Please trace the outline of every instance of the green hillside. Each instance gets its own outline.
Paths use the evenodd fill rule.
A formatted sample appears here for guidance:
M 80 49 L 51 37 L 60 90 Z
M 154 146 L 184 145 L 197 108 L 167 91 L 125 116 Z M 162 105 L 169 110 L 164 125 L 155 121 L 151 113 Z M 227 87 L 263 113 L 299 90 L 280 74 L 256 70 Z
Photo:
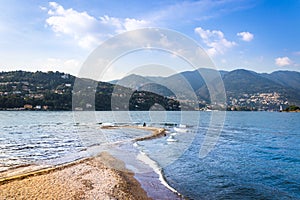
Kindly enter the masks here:
M 153 105 L 160 104 L 166 110 L 180 110 L 178 102 L 176 101 L 151 92 L 143 91 L 138 91 L 125 87 L 118 86 L 108 83 L 95 81 L 87 79 L 80 79 L 64 73 L 58 72 L 33 72 L 15 71 L 11 72 L 0 72 L 0 110 L 70 110 L 74 109 L 81 110 L 108 110 L 115 109 L 111 103 L 112 94 L 119 93 L 123 98 L 129 95 L 129 101 L 124 101 L 126 105 L 124 106 L 118 106 L 117 110 L 149 110 Z M 74 87 L 75 79 L 77 84 L 75 89 Z M 115 91 L 117 87 L 119 91 Z

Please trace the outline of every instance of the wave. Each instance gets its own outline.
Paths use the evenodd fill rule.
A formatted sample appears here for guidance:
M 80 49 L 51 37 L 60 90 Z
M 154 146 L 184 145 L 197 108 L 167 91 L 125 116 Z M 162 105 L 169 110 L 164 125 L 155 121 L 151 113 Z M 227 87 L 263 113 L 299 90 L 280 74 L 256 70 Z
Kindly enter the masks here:
M 139 154 L 137 155 L 137 159 L 148 165 L 151 169 L 152 168 L 155 173 L 159 175 L 159 181 L 167 188 L 174 193 L 181 197 L 183 197 L 183 195 L 179 193 L 176 189 L 169 185 L 164 176 L 163 170 L 162 169 L 156 161 L 152 159 L 144 152 L 140 150 L 139 149 Z M 133 145 L 136 147 L 140 146 L 135 142 Z

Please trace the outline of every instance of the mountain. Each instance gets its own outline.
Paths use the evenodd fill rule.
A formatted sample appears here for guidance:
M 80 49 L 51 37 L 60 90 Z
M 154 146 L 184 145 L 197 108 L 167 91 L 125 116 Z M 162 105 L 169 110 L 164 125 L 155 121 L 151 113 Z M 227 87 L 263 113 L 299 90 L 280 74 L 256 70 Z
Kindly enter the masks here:
M 300 89 L 300 72 L 290 71 L 277 71 L 270 74 L 262 74 L 262 75 L 271 80 L 284 86 L 287 86 L 295 89 L 298 90 Z
M 152 92 L 144 91 L 138 91 L 131 88 L 104 82 L 100 82 L 89 79 L 77 78 L 68 74 L 57 72 L 34 72 L 14 71 L 12 72 L 0 72 L 0 110 L 85 110 L 141 110 L 158 109 L 173 110 L 180 110 L 178 101 L 174 100 Z M 137 80 L 137 77 L 133 77 Z M 157 106 L 159 103 L 160 107 Z
M 213 69 L 203 68 L 197 70 L 191 71 L 186 71 L 166 77 L 156 77 L 146 76 L 144 77 L 139 75 L 133 74 L 127 76 L 120 80 L 113 81 L 113 83 L 117 84 L 134 89 L 148 91 L 162 95 L 170 97 L 175 96 L 179 99 L 195 99 L 195 91 L 199 90 L 205 86 L 205 80 L 202 78 L 205 77 L 207 81 L 213 81 L 218 76 L 223 76 L 229 72 L 225 71 L 218 71 Z
M 160 95 L 169 97 L 174 96 L 174 93 L 169 89 L 165 86 L 160 84 L 161 80 L 163 80 L 163 78 L 159 77 L 158 76 L 156 81 L 154 81 L 150 78 L 134 74 L 132 74 L 130 75 L 125 77 L 120 80 L 114 81 L 115 84 L 120 85 L 125 87 L 134 89 L 138 91 L 145 91 L 155 93 Z
M 133 74 L 131 74 L 119 80 L 112 81 L 115 83 L 113 84 L 115 84 L 130 88 L 134 89 L 138 89 L 141 86 L 148 83 L 150 83 L 154 82 L 145 77 L 139 75 Z
M 247 70 L 242 69 L 238 69 L 224 74 L 222 79 L 223 79 L 227 97 L 227 103 L 230 105 L 234 105 L 247 107 L 251 108 L 251 107 L 267 109 L 279 109 L 279 105 L 283 104 L 284 106 L 288 104 L 286 103 L 300 105 L 300 87 L 296 87 L 297 81 L 297 77 L 295 72 L 280 72 L 281 76 L 293 75 L 288 79 L 279 81 L 277 74 L 277 72 L 270 74 L 262 74 Z M 207 91 L 202 88 L 198 92 L 199 96 L 203 96 L 207 97 L 209 95 L 202 92 Z
M 225 88 L 228 101 L 229 105 L 233 103 L 228 100 L 233 99 L 246 99 L 250 100 L 250 96 L 256 95 L 269 94 L 280 95 L 283 104 L 285 99 L 291 103 L 299 105 L 300 103 L 300 87 L 297 88 L 293 83 L 298 81 L 292 78 L 292 77 L 288 80 L 290 84 L 286 84 L 282 81 L 278 81 L 274 76 L 275 72 L 271 74 L 261 74 L 251 71 L 242 69 L 238 69 L 227 73 L 224 73 L 222 78 L 224 83 Z M 206 101 L 209 98 L 209 94 L 207 94 L 208 91 L 204 85 L 203 87 L 196 91 L 200 97 L 205 97 Z M 291 73 L 294 75 L 294 72 Z M 251 105 L 258 106 L 253 104 Z M 265 103 L 268 104 L 268 102 Z
M 227 73 L 226 71 L 221 71 L 220 74 L 217 70 L 206 68 L 202 68 L 197 70 L 191 71 L 186 71 L 175 74 L 168 77 L 146 77 L 149 79 L 161 84 L 161 85 L 165 86 L 169 89 L 175 94 L 178 99 L 183 99 L 181 100 L 187 99 L 194 100 L 197 98 L 204 100 L 204 96 L 195 96 L 195 92 L 199 90 L 203 87 L 204 87 L 206 82 L 210 82 L 216 79 L 221 75 L 221 76 Z M 206 80 L 203 79 L 204 76 Z
M 196 109 L 198 104 L 201 107 L 209 107 L 216 105 L 232 110 L 279 110 L 282 106 L 284 110 L 290 105 L 300 105 L 300 73 L 289 71 L 277 71 L 269 74 L 265 73 L 258 73 L 243 69 L 239 69 L 231 71 L 217 71 L 213 69 L 200 69 L 198 70 L 181 72 L 167 77 L 145 77 L 133 74 L 111 83 L 100 82 L 88 79 L 82 79 L 60 72 L 26 72 L 22 71 L 6 72 L 0 72 L 0 109 L 4 110 L 11 109 L 64 110 L 69 110 L 73 109 L 82 110 L 129 110 L 138 110 L 161 109 L 156 105 L 161 105 L 165 110 Z M 216 91 L 213 95 L 214 102 L 211 102 L 211 95 L 208 89 L 207 84 Z M 222 86 L 224 86 L 226 94 L 222 93 Z M 225 105 L 225 100 L 219 99 L 225 96 L 227 97 Z
M 154 81 L 155 82 L 162 83 L 160 84 L 175 87 L 176 85 L 176 88 L 187 83 L 189 84 L 191 88 L 195 91 L 199 89 L 204 85 L 205 85 L 205 82 L 202 76 L 209 77 L 215 76 L 216 73 L 220 74 L 219 73 L 219 72 L 213 69 L 204 68 L 200 68 L 200 69 L 192 71 L 186 71 L 175 74 L 168 77 L 145 77 L 147 78 Z M 228 73 L 225 71 L 220 71 L 221 76 L 226 73 Z
M 220 76 L 222 78 L 226 92 L 227 100 L 227 105 L 232 105 L 252 107 L 258 108 L 259 107 L 263 107 L 263 109 L 270 107 L 279 108 L 279 104 L 293 104 L 300 105 L 300 72 L 284 71 L 277 71 L 270 74 L 262 73 L 256 73 L 256 72 L 243 69 L 239 69 L 231 71 L 217 71 L 213 69 L 204 69 L 206 68 L 192 71 L 187 71 L 172 75 L 168 77 L 143 77 L 149 82 L 153 81 L 158 84 L 156 90 L 161 90 L 160 94 L 166 96 L 171 95 L 164 91 L 168 89 L 174 93 L 178 99 L 188 99 L 193 97 L 193 94 L 196 94 L 199 100 L 210 104 L 210 95 L 206 83 L 207 82 L 213 85 Z M 219 87 L 217 84 L 213 87 Z M 163 87 L 165 89 L 158 89 Z M 205 76 L 206 82 L 204 79 Z
M 279 84 L 274 81 L 264 77 L 259 74 L 255 72 L 242 69 L 238 69 L 240 70 L 235 70 L 228 73 L 224 75 L 223 79 L 224 83 L 227 93 L 231 94 L 232 93 L 236 95 L 246 93 L 252 94 L 253 93 L 261 93 L 265 92 L 267 93 L 276 91 L 282 89 L 282 85 Z

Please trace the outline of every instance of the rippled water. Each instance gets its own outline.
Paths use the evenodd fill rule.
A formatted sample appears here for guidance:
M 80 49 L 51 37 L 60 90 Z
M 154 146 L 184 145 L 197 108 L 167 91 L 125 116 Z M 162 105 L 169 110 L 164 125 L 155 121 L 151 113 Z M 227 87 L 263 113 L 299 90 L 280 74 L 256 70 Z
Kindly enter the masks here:
M 67 162 L 83 157 L 88 156 L 92 153 L 99 153 L 89 151 L 90 147 L 121 141 L 129 141 L 134 138 L 149 134 L 149 132 L 140 130 L 140 131 L 129 129 L 125 131 L 116 129 L 112 130 L 104 130 L 100 129 L 101 122 L 114 122 L 114 116 L 108 112 L 98 112 L 97 119 L 86 120 L 86 117 L 90 117 L 90 113 L 84 113 L 80 114 L 82 118 L 75 120 L 74 116 L 72 112 L 24 112 L 2 111 L 0 114 L 0 172 L 14 167 L 26 164 L 49 164 Z M 98 120 L 97 124 L 94 120 Z
M 206 157 L 201 160 L 198 156 L 199 147 L 203 141 L 203 137 L 205 129 L 200 126 L 197 131 L 198 134 L 193 142 L 180 158 L 170 165 L 166 166 L 164 171 L 170 184 L 191 199 L 300 199 L 300 115 L 297 113 L 275 113 L 253 112 L 249 113 L 229 112 L 227 116 L 221 136 L 214 150 Z
M 165 138 L 160 138 L 155 140 L 138 142 L 139 148 L 162 166 L 164 174 L 168 183 L 186 197 L 190 199 L 300 199 L 300 113 L 294 113 L 246 112 L 227 112 L 223 129 L 215 147 L 205 158 L 199 158 L 199 151 L 204 142 L 204 138 L 208 129 L 213 127 L 209 127 L 210 113 L 206 112 L 201 113 L 200 122 L 198 125 L 191 119 L 186 133 L 177 132 L 170 127 L 169 132 L 177 142 L 170 142 Z
M 128 167 L 134 170 L 136 166 L 132 163 L 136 158 L 131 156 L 141 152 L 158 163 L 164 173 L 167 182 L 187 198 L 194 199 L 300 199 L 300 113 L 235 112 L 227 112 L 223 129 L 215 147 L 205 158 L 199 158 L 199 150 L 202 145 L 208 129 L 218 130 L 218 127 L 209 127 L 211 112 L 186 112 L 183 117 L 181 112 L 133 112 L 129 114 L 125 112 L 114 113 L 108 112 L 79 112 L 75 114 L 71 112 L 0 112 L 0 171 L 6 170 L 12 167 L 25 164 L 45 162 L 50 163 L 69 161 L 101 151 L 101 145 L 123 141 L 127 141 L 150 133 L 146 131 L 131 129 L 123 129 L 103 130 L 99 128 L 101 122 L 115 122 L 128 124 L 145 122 L 153 125 L 168 128 L 168 136 L 157 139 L 119 145 L 119 150 L 114 152 L 126 162 Z M 183 124 L 189 125 L 181 132 L 175 131 L 172 124 Z M 176 142 L 168 141 L 170 134 Z

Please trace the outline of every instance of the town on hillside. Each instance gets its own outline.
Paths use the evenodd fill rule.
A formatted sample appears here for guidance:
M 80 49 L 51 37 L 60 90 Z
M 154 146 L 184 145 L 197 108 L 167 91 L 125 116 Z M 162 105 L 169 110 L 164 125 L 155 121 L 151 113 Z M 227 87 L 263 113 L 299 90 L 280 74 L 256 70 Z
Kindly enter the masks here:
M 79 93 L 73 92 L 73 87 L 76 77 L 71 75 L 59 72 L 33 72 L 16 71 L 12 72 L 0 72 L 0 110 L 72 110 L 72 95 Z M 297 106 L 290 105 L 288 97 L 277 92 L 263 92 L 235 94 L 227 92 L 227 105 L 217 105 L 212 102 L 205 101 L 200 96 L 198 102 L 190 102 L 190 100 L 177 100 L 173 97 L 165 97 L 146 91 L 135 91 L 129 88 L 121 87 L 119 96 L 121 97 L 128 93 L 132 94 L 130 105 L 130 110 L 148 110 L 152 106 L 162 104 L 165 110 L 184 110 L 199 110 L 217 110 L 240 111 L 292 111 L 297 110 Z M 111 110 L 111 100 L 113 94 L 114 84 L 102 82 L 98 82 L 96 93 L 96 109 L 92 104 L 80 101 L 80 105 L 73 109 L 80 110 Z M 126 104 L 124 107 L 117 107 L 116 110 L 121 110 L 128 109 Z M 132 92 L 124 92 L 129 89 Z

